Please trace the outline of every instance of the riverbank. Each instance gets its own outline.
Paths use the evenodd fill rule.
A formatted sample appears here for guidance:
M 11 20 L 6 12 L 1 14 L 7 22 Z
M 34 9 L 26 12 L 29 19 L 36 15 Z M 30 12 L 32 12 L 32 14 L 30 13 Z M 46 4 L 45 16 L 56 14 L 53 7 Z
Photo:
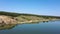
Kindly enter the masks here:
M 30 17 L 25 16 L 24 18 L 24 16 L 14 17 L 2 15 L 0 15 L 0 25 L 3 24 L 3 25 L 6 24 L 19 24 L 26 23 L 30 23 L 43 22 L 47 22 L 51 20 L 58 20 L 56 18 L 50 19 L 41 18 L 40 16 L 40 18 L 36 17 L 28 16 Z
M 60 17 L 50 16 L 43 16 L 30 14 L 22 14 L 14 13 L 4 12 L 0 12 L 0 25 L 9 24 L 21 24 L 26 23 L 30 23 L 43 22 L 47 22 L 53 20 L 60 20 Z

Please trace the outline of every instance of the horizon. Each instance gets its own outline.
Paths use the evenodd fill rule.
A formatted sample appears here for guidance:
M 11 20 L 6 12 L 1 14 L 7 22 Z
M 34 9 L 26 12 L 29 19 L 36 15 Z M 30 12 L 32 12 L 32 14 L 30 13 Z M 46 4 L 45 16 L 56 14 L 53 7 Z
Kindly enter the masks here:
M 0 0 L 0 11 L 13 12 L 17 13 L 21 13 L 32 14 L 43 15 L 56 16 L 60 16 L 60 0 Z

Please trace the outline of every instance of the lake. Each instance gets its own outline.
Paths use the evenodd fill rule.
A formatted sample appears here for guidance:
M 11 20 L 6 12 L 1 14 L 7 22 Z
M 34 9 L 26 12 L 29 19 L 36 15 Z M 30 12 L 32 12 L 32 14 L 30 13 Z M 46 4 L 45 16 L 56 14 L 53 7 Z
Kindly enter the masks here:
M 13 25 L 9 25 L 8 27 L 8 25 L 0 26 L 0 34 L 56 34 L 60 33 L 60 20 L 56 20 L 56 21 L 43 22 L 36 23 L 24 24 Z

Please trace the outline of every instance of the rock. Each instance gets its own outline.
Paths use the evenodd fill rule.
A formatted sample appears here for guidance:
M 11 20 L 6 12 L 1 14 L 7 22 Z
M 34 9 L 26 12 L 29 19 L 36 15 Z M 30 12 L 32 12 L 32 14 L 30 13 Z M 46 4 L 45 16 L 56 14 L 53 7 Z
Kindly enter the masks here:
M 0 24 L 4 24 L 2 23 L 9 24 L 16 24 L 17 21 L 14 19 L 13 19 L 9 16 L 0 15 Z

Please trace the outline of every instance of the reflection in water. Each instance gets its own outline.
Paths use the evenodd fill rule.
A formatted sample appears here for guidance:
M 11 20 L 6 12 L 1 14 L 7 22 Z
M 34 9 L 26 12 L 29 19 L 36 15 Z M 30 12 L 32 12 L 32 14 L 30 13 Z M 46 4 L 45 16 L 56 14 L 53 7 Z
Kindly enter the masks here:
M 14 24 L 5 25 L 7 24 L 3 25 L 0 25 L 0 30 L 6 30 L 14 28 L 16 25 Z
M 11 24 L 5 25 L 7 24 L 1 25 L 0 23 L 0 30 L 8 30 L 13 28 L 19 24 Z M 27 23 L 22 23 L 25 24 L 35 24 L 44 23 L 48 23 L 50 21 L 42 21 L 44 22 L 39 22 Z M 21 23 L 20 25 L 22 25 Z
M 47 22 L 43 22 L 31 23 L 20 24 L 14 25 L 15 24 L 10 25 L 12 24 L 8 25 L 1 25 L 0 28 L 0 34 L 39 34 L 37 33 L 42 34 L 48 34 L 52 33 L 50 34 L 54 33 L 52 34 L 57 33 L 59 32 L 60 34 L 60 21 L 49 21 Z M 16 26 L 16 27 L 15 28 L 15 26 Z M 12 28 L 13 28 L 13 29 L 12 30 Z

